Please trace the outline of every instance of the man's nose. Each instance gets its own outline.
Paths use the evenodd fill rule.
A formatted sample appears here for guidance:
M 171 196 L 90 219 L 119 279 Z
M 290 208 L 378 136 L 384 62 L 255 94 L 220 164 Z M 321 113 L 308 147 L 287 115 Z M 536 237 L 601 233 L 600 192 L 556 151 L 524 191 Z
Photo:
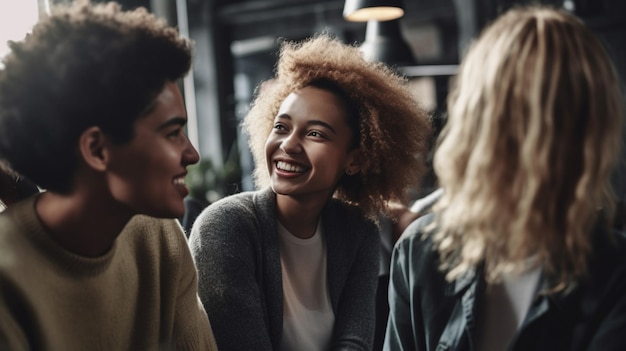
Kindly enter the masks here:
M 187 145 L 183 153 L 183 161 L 185 165 L 187 165 L 196 164 L 200 159 L 199 153 L 187 137 Z

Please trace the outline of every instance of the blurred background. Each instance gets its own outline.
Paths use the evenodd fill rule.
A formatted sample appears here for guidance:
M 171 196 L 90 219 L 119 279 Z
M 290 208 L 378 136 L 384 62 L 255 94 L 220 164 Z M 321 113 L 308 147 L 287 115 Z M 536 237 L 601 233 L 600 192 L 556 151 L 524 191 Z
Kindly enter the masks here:
M 224 196 L 253 188 L 251 176 L 254 165 L 244 135 L 240 133 L 239 123 L 247 112 L 256 87 L 262 82 L 272 77 L 280 39 L 300 40 L 325 31 L 340 38 L 345 42 L 359 45 L 368 59 L 386 62 L 394 67 L 409 80 L 416 99 L 431 112 L 437 132 L 445 122 L 445 101 L 450 77 L 454 75 L 468 43 L 480 33 L 481 29 L 498 15 L 512 6 L 539 3 L 563 8 L 581 17 L 605 42 L 624 82 L 626 74 L 626 1 L 622 0 L 387 0 L 383 1 L 329 0 L 118 0 L 124 8 L 144 7 L 178 27 L 181 33 L 195 41 L 195 55 L 192 70 L 182 85 L 189 117 L 188 135 L 201 154 L 201 162 L 190 170 L 188 181 L 193 197 L 203 202 L 212 202 Z M 22 39 L 39 16 L 46 13 L 51 5 L 68 1 L 64 0 L 0 0 L 0 56 L 6 53 L 5 41 Z M 626 198 L 626 173 L 622 165 L 614 178 L 622 200 Z M 430 176 L 421 184 L 416 184 L 415 198 L 430 192 L 435 186 L 434 177 Z M 363 13 L 354 11 L 379 6 L 384 6 L 382 14 L 372 11 Z

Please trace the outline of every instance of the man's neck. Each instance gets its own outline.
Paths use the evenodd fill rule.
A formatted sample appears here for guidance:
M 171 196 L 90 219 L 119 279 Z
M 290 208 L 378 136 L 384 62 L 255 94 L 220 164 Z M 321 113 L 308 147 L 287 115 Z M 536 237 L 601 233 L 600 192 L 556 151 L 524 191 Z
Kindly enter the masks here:
M 107 205 L 107 200 L 76 194 L 64 195 L 51 192 L 45 192 L 39 196 L 36 205 L 36 214 L 52 239 L 65 249 L 81 256 L 92 257 L 100 256 L 110 250 L 115 240 L 132 216 L 131 212 L 121 210 L 115 206 Z

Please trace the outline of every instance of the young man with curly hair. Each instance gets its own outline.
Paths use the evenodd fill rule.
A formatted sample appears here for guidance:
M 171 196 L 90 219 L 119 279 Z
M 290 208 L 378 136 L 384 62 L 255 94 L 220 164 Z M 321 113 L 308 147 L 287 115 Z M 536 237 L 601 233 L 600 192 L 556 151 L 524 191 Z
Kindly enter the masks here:
M 213 324 L 218 347 L 229 350 L 371 350 L 374 337 L 375 299 L 379 260 L 380 240 L 374 219 L 381 213 L 389 213 L 388 201 L 403 201 L 410 187 L 415 187 L 423 170 L 431 131 L 430 120 L 411 95 L 406 81 L 384 65 L 365 61 L 358 49 L 323 34 L 300 43 L 283 42 L 276 77 L 268 84 L 262 86 L 243 124 L 256 162 L 255 176 L 259 190 L 233 195 L 212 204 L 199 216 L 192 229 L 190 243 L 199 271 L 199 293 Z
M 21 350 L 168 350 L 216 350 L 215 343 L 206 314 L 197 296 L 197 273 L 182 230 L 175 218 L 184 213 L 183 198 L 189 193 L 184 182 L 187 166 L 198 161 L 198 154 L 185 135 L 186 111 L 176 82 L 189 71 L 191 59 L 191 43 L 144 9 L 123 12 L 117 3 L 92 5 L 86 0 L 55 9 L 52 14 L 41 20 L 22 42 L 11 43 L 11 51 L 3 60 L 5 67 L 0 72 L 0 157 L 14 170 L 45 190 L 10 207 L 0 215 L 0 349 Z
M 524 350 L 545 351 L 626 350 L 626 235 L 612 229 L 616 197 L 611 188 L 611 176 L 620 154 L 624 113 L 624 101 L 616 71 L 603 44 L 582 21 L 570 13 L 548 7 L 513 8 L 494 22 L 473 45 L 464 59 L 448 101 L 449 118 L 434 157 L 434 167 L 443 191 L 431 214 L 415 221 L 407 228 L 393 253 L 390 289 L 390 314 L 384 350 Z

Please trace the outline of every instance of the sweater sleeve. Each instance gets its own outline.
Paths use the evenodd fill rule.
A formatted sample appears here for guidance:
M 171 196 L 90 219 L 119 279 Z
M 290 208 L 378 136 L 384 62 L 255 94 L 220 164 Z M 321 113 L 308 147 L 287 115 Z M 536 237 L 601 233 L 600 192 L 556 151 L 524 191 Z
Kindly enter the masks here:
M 171 221 L 173 228 L 173 232 L 177 234 L 180 250 L 181 270 L 179 287 L 174 315 L 173 336 L 175 350 L 204 351 L 216 351 L 217 348 L 210 324 L 204 309 L 199 299 L 198 292 L 198 284 L 196 268 L 191 255 L 189 249 L 186 239 L 181 227 L 175 221 Z
M 219 350 L 239 350 L 243 351 L 256 350 L 273 350 L 269 333 L 268 318 L 261 286 L 255 276 L 261 269 L 256 261 L 258 247 L 255 246 L 254 237 L 257 233 L 255 214 L 239 202 L 229 199 L 225 199 L 211 205 L 203 211 L 194 224 L 190 238 L 190 247 L 199 272 L 199 294 L 211 322 Z

